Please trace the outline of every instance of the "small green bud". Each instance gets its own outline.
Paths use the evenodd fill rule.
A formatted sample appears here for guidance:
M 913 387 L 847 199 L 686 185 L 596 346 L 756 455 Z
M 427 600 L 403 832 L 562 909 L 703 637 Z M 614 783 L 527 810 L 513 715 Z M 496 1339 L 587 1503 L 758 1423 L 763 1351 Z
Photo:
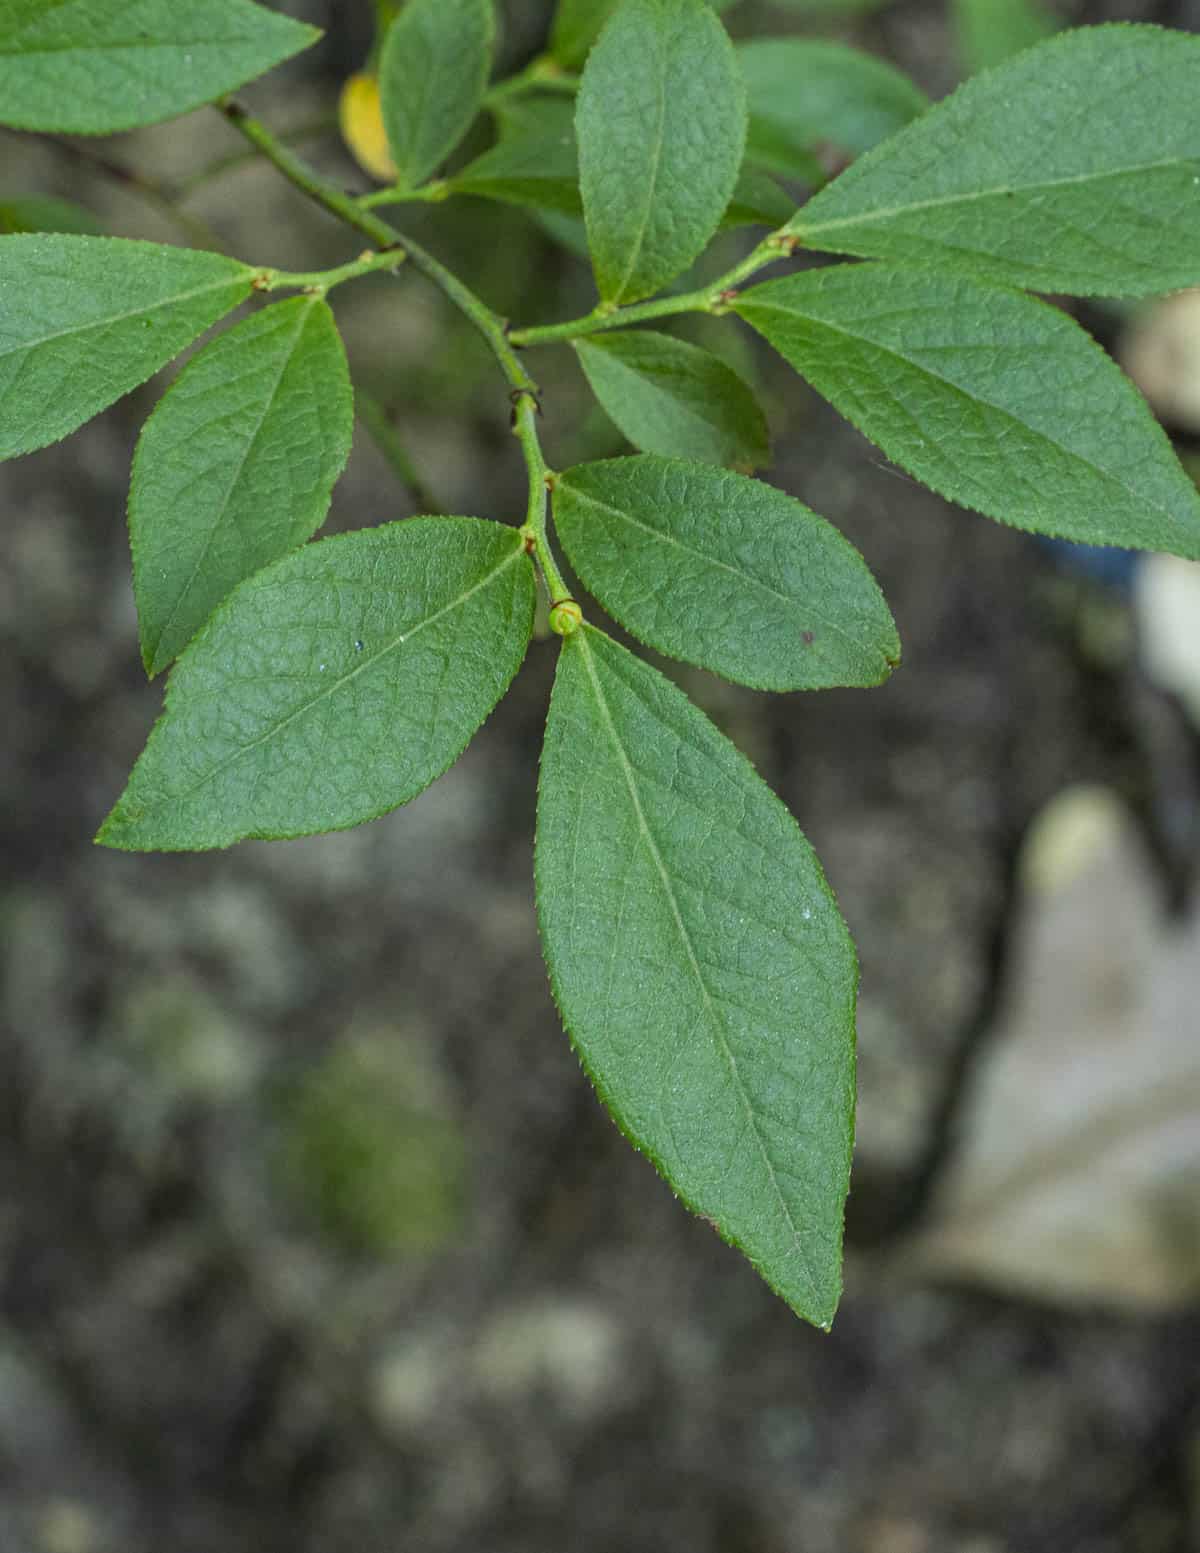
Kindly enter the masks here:
M 581 607 L 575 600 L 568 598 L 556 602 L 550 609 L 549 624 L 552 631 L 561 636 L 565 637 L 574 633 L 582 623 L 583 615 Z

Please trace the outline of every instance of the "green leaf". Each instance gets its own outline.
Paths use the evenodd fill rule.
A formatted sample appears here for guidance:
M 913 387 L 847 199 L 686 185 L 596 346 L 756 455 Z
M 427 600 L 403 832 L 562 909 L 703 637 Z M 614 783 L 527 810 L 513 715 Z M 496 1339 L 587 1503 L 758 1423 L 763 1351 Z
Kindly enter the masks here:
M 611 617 L 650 647 L 756 688 L 780 691 L 879 685 L 899 660 L 900 648 L 894 622 L 878 587 L 858 552 L 826 521 L 787 494 L 754 479 L 694 464 L 647 455 L 580 465 L 555 478 L 554 499 L 555 526 L 572 567 Z
M 582 212 L 573 104 L 561 98 L 542 98 L 522 102 L 519 110 L 499 114 L 503 132 L 500 142 L 470 163 L 450 181 L 451 191 L 577 216 Z
M 618 1125 L 688 1204 L 745 1253 L 770 1285 L 805 1319 L 828 1328 L 839 1298 L 843 1207 L 848 1181 L 854 1117 L 854 1015 L 857 975 L 853 947 L 818 862 L 791 816 L 743 757 L 669 681 L 594 629 L 585 626 L 564 642 L 549 714 L 540 776 L 536 860 L 539 923 L 555 998 L 577 1053 Z
M 330 309 L 322 299 L 302 296 L 268 307 L 217 338 L 189 363 L 146 423 L 135 457 L 128 505 L 143 662 L 151 676 L 168 666 L 235 584 L 306 541 L 324 520 L 333 486 L 348 457 L 353 433 L 353 399 L 344 351 Z
M 721 222 L 721 228 L 725 229 L 747 225 L 763 225 L 775 228 L 785 224 L 795 212 L 796 201 L 770 177 L 760 169 L 744 164 Z M 814 161 L 812 172 L 813 183 L 820 182 L 824 175 Z
M 72 202 L 49 196 L 35 195 L 18 195 L 0 200 L 0 234 L 49 232 L 91 235 L 101 235 L 104 230 L 98 218 L 91 212 Z
M 774 0 L 782 9 L 802 15 L 826 19 L 854 15 L 863 15 L 882 9 L 891 0 Z
M 596 398 L 631 444 L 650 452 L 752 469 L 768 461 L 770 448 L 767 422 L 749 386 L 732 368 L 703 349 L 657 332 L 633 330 L 601 333 L 572 342 Z
M 481 106 L 491 66 L 494 32 L 494 15 L 491 0 L 409 0 L 386 36 L 379 69 L 382 114 L 400 187 L 413 187 L 423 182 L 451 152 L 466 133 Z
M 809 178 L 814 150 L 828 143 L 856 157 L 911 121 L 929 106 L 927 98 L 908 78 L 878 58 L 836 42 L 796 38 L 771 38 L 740 45 L 737 52 L 746 82 L 749 113 L 747 155 L 762 166 L 783 176 Z
M 26 130 L 105 135 L 173 118 L 214 100 L 269 70 L 319 39 L 319 31 L 246 0 L 63 0 L 0 0 L 0 123 Z
M 584 210 L 598 288 L 604 301 L 631 302 L 651 295 L 687 267 L 701 252 L 715 232 L 733 192 L 741 164 L 745 132 L 744 92 L 733 47 L 718 18 L 704 0 L 624 0 L 588 59 L 578 96 L 576 119 Z
M 734 308 L 893 461 L 948 498 L 1017 527 L 1088 543 L 1156 549 L 1200 559 L 1200 498 L 1140 395 L 1100 347 L 1066 314 L 1040 301 L 962 277 L 872 265 L 844 265 L 790 276 L 750 289 Z
M 927 114 L 861 158 L 798 212 L 790 227 L 809 247 L 960 271 L 1043 291 L 1090 295 L 1142 295 L 1187 286 L 1200 280 L 1200 37 L 1123 24 L 1069 31 L 970 81 Z
M 559 0 L 555 13 L 549 43 L 550 56 L 566 71 L 579 71 L 583 66 L 589 52 L 612 13 L 617 7 L 619 0 Z M 736 0 L 711 0 L 713 11 L 725 11 Z
M 378 816 L 413 798 L 451 765 L 508 687 L 526 651 L 532 625 L 534 577 L 517 530 L 477 518 L 419 518 L 322 540 L 276 562 L 237 587 L 182 655 L 168 682 L 166 709 L 97 841 L 124 850 L 192 850 L 224 846 L 248 837 L 271 839 L 343 829 Z
M 154 374 L 200 334 L 249 296 L 254 269 L 216 254 L 123 239 L 40 234 L 0 237 L 0 294 L 6 307 L 0 338 L 0 458 L 11 457 L 56 442 Z
M 449 180 L 451 191 L 576 217 L 582 213 L 573 104 L 562 97 L 544 98 L 529 97 L 498 105 L 496 112 L 502 127 L 501 140 Z M 744 164 L 719 226 L 723 230 L 747 225 L 784 226 L 795 213 L 796 200 L 759 168 Z M 586 229 L 579 221 L 577 240 L 573 232 L 572 249 L 587 259 Z M 824 181 L 824 173 L 813 160 L 812 182 Z
M 554 16 L 549 43 L 550 55 L 567 71 L 577 71 L 582 68 L 589 52 L 619 0 L 559 0 Z
M 969 73 L 996 66 L 1013 55 L 1051 36 L 1057 29 L 1056 20 L 1032 0 L 953 0 L 953 15 L 964 65 Z

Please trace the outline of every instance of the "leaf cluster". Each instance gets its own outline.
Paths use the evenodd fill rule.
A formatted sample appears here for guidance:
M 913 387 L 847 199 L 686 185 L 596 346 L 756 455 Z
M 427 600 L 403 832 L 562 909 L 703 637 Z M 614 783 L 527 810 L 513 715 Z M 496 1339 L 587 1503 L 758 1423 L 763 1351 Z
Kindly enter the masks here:
M 142 654 L 149 675 L 169 669 L 164 712 L 97 839 L 127 851 L 209 848 L 351 827 L 411 800 L 450 766 L 509 687 L 529 648 L 539 586 L 561 645 L 540 770 L 535 873 L 540 927 L 554 996 L 581 1060 L 621 1129 L 805 1319 L 827 1327 L 839 1300 L 841 1227 L 853 1138 L 856 956 L 831 891 L 798 825 L 735 747 L 669 679 L 601 628 L 560 567 L 556 544 L 595 603 L 638 643 L 760 691 L 879 685 L 899 662 L 897 629 L 865 561 L 826 519 L 751 473 L 770 462 L 769 424 L 750 384 L 723 359 L 665 331 L 674 316 L 701 312 L 748 325 L 896 464 L 957 504 L 1036 533 L 1200 556 L 1200 499 L 1141 398 L 1065 307 L 1031 295 L 1138 297 L 1200 282 L 1200 39 L 1146 26 L 1073 31 L 1013 54 L 1050 29 L 1032 8 L 958 7 L 970 58 L 995 65 L 936 106 L 888 64 L 838 44 L 786 36 L 735 45 L 706 0 L 560 0 L 543 57 L 494 85 L 492 0 L 407 0 L 342 105 L 347 135 L 385 185 L 355 198 L 325 180 L 227 95 L 312 42 L 313 32 L 251 1 L 0 0 L 0 122 L 31 131 L 109 134 L 215 102 L 258 153 L 371 247 L 332 271 L 291 274 L 213 252 L 106 238 L 52 202 L 26 197 L 0 206 L 0 456 L 52 444 L 147 379 L 250 299 L 266 299 L 197 350 L 150 414 L 134 454 L 128 520 Z M 314 542 L 351 444 L 356 395 L 328 293 L 372 271 L 419 272 L 461 309 L 493 350 L 530 480 L 520 521 L 430 514 Z M 515 328 L 375 209 L 462 195 L 523 205 L 592 263 L 597 303 L 583 318 Z M 541 452 L 538 388 L 518 350 L 570 345 L 596 399 L 636 451 L 555 471 Z M 732 224 L 770 228 L 724 276 L 688 291 L 680 280 Z M 482 110 L 496 127 L 492 147 L 456 168 L 455 151 Z M 811 261 L 759 284 L 757 272 L 798 255 Z

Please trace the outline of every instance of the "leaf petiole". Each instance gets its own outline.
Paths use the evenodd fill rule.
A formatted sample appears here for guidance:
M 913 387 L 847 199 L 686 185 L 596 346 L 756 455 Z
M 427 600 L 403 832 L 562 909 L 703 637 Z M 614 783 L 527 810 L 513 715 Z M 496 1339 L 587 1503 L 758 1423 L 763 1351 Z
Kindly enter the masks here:
M 529 477 L 529 494 L 526 521 L 520 531 L 528 549 L 536 558 L 551 608 L 551 625 L 558 635 L 568 635 L 577 629 L 584 617 L 560 572 L 550 547 L 547 529 L 547 501 L 554 477 L 546 466 L 536 428 L 536 417 L 539 412 L 537 396 L 531 389 L 514 391 L 513 431 L 521 445 Z
M 322 296 L 335 286 L 377 270 L 393 270 L 406 260 L 406 254 L 398 248 L 383 250 L 366 250 L 358 259 L 324 271 L 304 272 L 289 272 L 264 268 L 255 278 L 255 290 L 270 291 L 283 288 L 302 290 Z
M 562 323 L 509 330 L 508 338 L 519 347 L 564 341 L 656 318 L 692 312 L 701 312 L 717 315 L 730 310 L 740 283 L 772 263 L 790 257 L 800 245 L 794 234 L 783 230 L 771 234 L 756 246 L 748 256 L 712 282 L 692 291 L 616 308 L 602 303 L 586 315 Z

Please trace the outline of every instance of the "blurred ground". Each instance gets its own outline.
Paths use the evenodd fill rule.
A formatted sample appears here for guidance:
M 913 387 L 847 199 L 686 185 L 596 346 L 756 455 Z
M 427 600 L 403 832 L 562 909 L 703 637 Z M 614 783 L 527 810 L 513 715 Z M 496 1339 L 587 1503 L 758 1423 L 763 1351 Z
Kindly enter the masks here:
M 4 466 L 5 566 L 0 580 L 2 1072 L 0 1084 L 0 1553 L 567 1553 L 1195 1553 L 1200 1547 L 1200 1308 L 1181 1298 L 1060 1304 L 929 1279 L 908 1255 L 955 1163 L 959 1126 L 1007 999 L 1020 916 L 1019 845 L 1036 814 L 1070 783 L 1101 784 L 1128 807 L 1163 909 L 1184 911 L 1197 854 L 1200 752 L 1181 708 L 1139 672 L 1127 597 L 1075 576 L 1037 542 L 953 510 L 905 479 L 765 356 L 755 359 L 778 441 L 771 478 L 837 522 L 863 550 L 892 603 L 906 651 L 902 670 L 878 692 L 765 698 L 673 669 L 788 800 L 824 860 L 862 953 L 860 1141 L 849 1224 L 848 1293 L 831 1338 L 804 1328 L 625 1145 L 595 1102 L 560 1031 L 540 969 L 530 877 L 535 761 L 554 653 L 536 644 L 513 692 L 452 772 L 407 810 L 342 836 L 193 857 L 118 856 L 90 845 L 160 704 L 138 666 L 122 509 L 131 447 L 157 390 L 138 393 L 62 446 Z M 480 348 L 416 276 L 337 293 L 356 374 L 395 408 L 420 472 L 451 510 L 515 517 L 524 483 L 503 400 Z M 444 207 L 414 227 L 504 312 L 561 317 L 587 306 L 587 281 L 517 215 Z M 243 256 L 307 268 L 346 257 L 347 241 L 268 172 L 235 173 L 188 204 Z M 85 198 L 115 233 L 181 240 L 161 213 L 60 150 L 4 135 L 5 186 Z M 251 101 L 281 125 L 320 111 L 365 48 L 367 6 L 288 8 L 334 25 L 331 41 Z M 941 5 L 899 1 L 855 31 L 937 94 L 955 78 Z M 539 357 L 551 463 L 619 448 L 588 407 L 570 359 Z M 202 115 L 102 147 L 141 171 L 172 179 L 231 147 L 224 126 Z M 405 515 L 411 504 L 361 430 L 329 524 L 334 530 Z M 1198 28 L 1196 5 L 1060 5 L 1073 21 L 1139 17 Z M 539 45 L 545 14 L 510 12 L 505 47 L 518 64 Z M 760 11 L 745 22 L 759 31 L 799 26 L 794 14 Z M 353 172 L 328 141 L 313 152 L 346 180 Z M 1111 315 L 1084 317 L 1111 344 Z

